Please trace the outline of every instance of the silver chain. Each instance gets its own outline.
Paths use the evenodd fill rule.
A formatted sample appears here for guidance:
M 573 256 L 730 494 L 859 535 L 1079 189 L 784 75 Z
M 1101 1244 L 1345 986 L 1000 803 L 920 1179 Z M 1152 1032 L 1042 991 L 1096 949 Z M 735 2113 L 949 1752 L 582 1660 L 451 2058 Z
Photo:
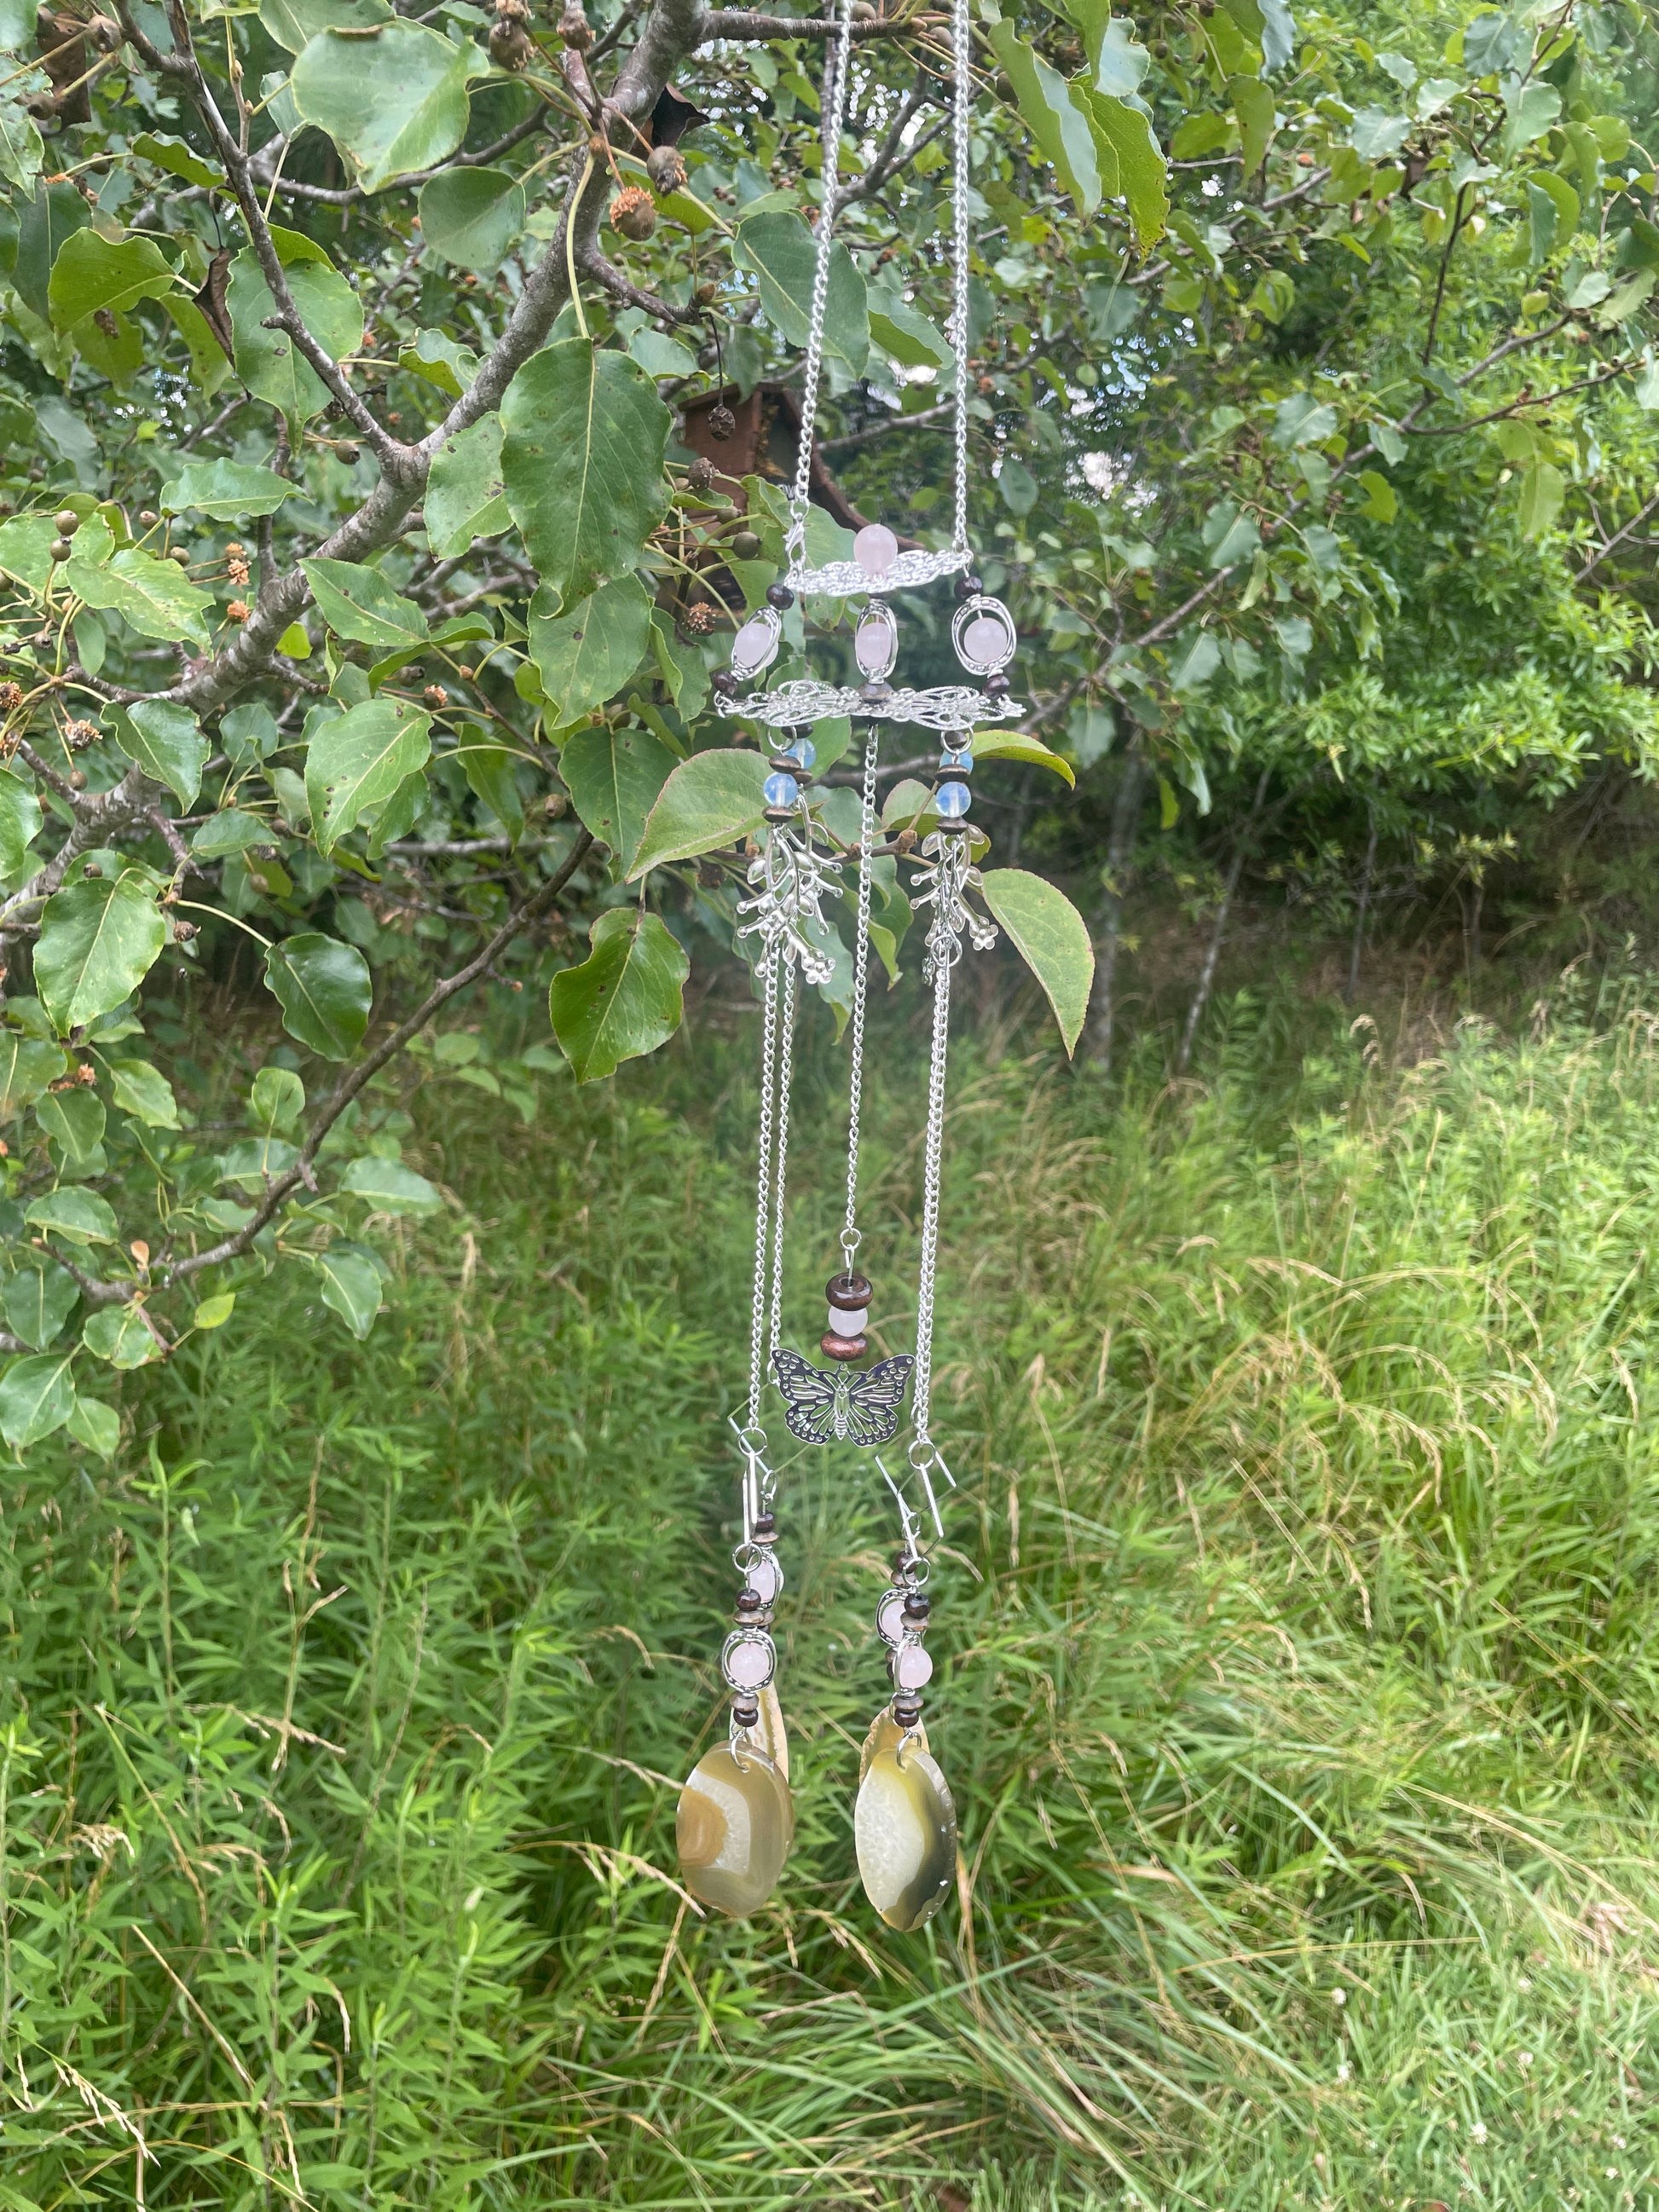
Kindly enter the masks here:
M 933 965 L 933 1006 L 924 1155 L 924 1182 L 913 1394 L 913 1420 L 917 1443 L 930 1444 L 931 1368 L 935 1302 L 951 979 L 953 966 L 961 951 L 960 940 L 937 915 L 929 939 L 940 935 L 945 942 L 934 949 Z
M 771 1296 L 769 1329 L 769 1349 L 775 1352 L 780 1343 L 783 1289 L 783 1267 L 787 1158 L 796 987 L 794 963 L 786 958 L 783 963 L 781 1022 L 777 1055 L 778 1066 L 775 1172 L 773 1181 L 773 1243 Z
M 969 332 L 969 243 L 968 200 L 970 164 L 971 35 L 967 0 L 952 0 L 951 26 L 953 67 L 953 309 L 951 334 L 957 362 L 953 422 L 955 447 L 955 549 L 968 550 L 968 404 Z
M 813 440 L 822 367 L 828 286 L 838 199 L 839 151 L 849 82 L 853 0 L 839 0 L 837 35 L 821 102 L 823 150 L 821 204 L 804 377 L 797 469 L 792 501 L 796 527 L 803 532 L 811 487 Z
M 768 954 L 763 969 L 763 1040 L 758 1130 L 756 1242 L 751 1312 L 750 1358 L 747 1422 L 750 1433 L 761 1430 L 761 1401 L 765 1381 L 766 1331 L 766 1276 L 769 1185 L 772 1163 L 775 1083 L 778 1023 L 778 951 L 775 946 Z
M 868 964 L 872 873 L 879 724 L 870 722 L 864 761 L 850 1052 L 849 1103 L 845 1221 L 841 1240 L 846 1270 L 850 1273 L 861 1237 L 856 1224 L 866 1005 Z

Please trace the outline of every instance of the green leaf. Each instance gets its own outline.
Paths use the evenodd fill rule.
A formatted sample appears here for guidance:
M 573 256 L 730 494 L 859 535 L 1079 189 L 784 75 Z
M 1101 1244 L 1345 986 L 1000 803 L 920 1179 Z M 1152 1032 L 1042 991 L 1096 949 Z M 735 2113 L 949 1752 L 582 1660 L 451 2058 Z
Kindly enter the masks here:
M 441 1191 L 426 1178 L 398 1163 L 368 1156 L 351 1160 L 341 1177 L 339 1188 L 343 1192 L 368 1201 L 375 1211 L 393 1214 L 425 1214 L 441 1210 L 444 1202 Z
M 68 1435 L 106 1461 L 112 1459 L 120 1438 L 120 1418 L 118 1410 L 102 1401 L 77 1394 L 73 1410 L 66 1425 Z
M 459 757 L 469 787 L 501 823 L 513 842 L 516 843 L 526 828 L 523 802 L 517 781 L 515 754 L 507 747 L 488 739 L 476 726 L 465 725 L 453 757 Z
M 198 1331 L 210 1331 L 224 1325 L 230 1318 L 236 1303 L 236 1294 L 234 1291 L 217 1294 L 203 1300 L 196 1308 L 191 1319 L 191 1328 Z
M 161 501 L 162 511 L 172 515 L 193 508 L 216 520 L 234 521 L 272 514 L 285 500 L 295 495 L 301 488 L 268 467 L 221 459 L 188 462 L 167 489 Z
M 203 189 L 224 185 L 227 174 L 221 165 L 207 161 L 179 137 L 143 130 L 132 140 L 129 151 L 136 157 L 149 161 L 183 181 Z
M 270 846 L 282 833 L 281 825 L 234 807 L 210 817 L 191 836 L 191 850 L 203 859 L 218 859 L 235 852 L 244 852 L 260 846 Z
M 252 1196 L 262 1194 L 270 1182 L 288 1173 L 296 1165 L 300 1156 L 294 1145 L 268 1132 L 258 1139 L 240 1141 L 219 1157 L 216 1164 L 221 1180 L 238 1184 Z
M 429 716 L 386 697 L 371 699 L 319 727 L 308 745 L 305 769 L 306 790 L 319 848 L 325 854 L 361 820 L 365 811 L 390 799 L 406 777 L 423 768 L 430 757 Z
M 213 602 L 210 594 L 189 580 L 174 562 L 161 560 L 137 546 L 126 545 L 100 567 L 77 556 L 66 563 L 64 573 L 70 589 L 91 607 L 115 611 L 142 635 L 171 641 L 189 641 L 206 647 L 210 638 L 202 617 Z
M 294 1071 L 274 1066 L 263 1068 L 257 1073 L 250 1091 L 250 1106 L 254 1120 L 267 1131 L 291 1132 L 304 1108 L 306 1097 L 304 1085 Z
M 81 1185 L 65 1185 L 33 1201 L 26 1210 L 25 1221 L 47 1233 L 56 1235 L 70 1243 L 82 1245 L 118 1241 L 117 1218 L 106 1200 Z
M 1208 564 L 1212 571 L 1230 567 L 1249 559 L 1260 545 L 1260 533 L 1253 515 L 1238 508 L 1232 501 L 1223 500 L 1212 507 L 1206 516 L 1202 534 L 1208 551 Z
M 1093 129 L 1105 193 L 1124 198 L 1139 250 L 1144 254 L 1163 235 L 1168 222 L 1167 164 L 1146 114 L 1138 106 L 1087 89 L 1073 93 L 1083 101 Z
M 1520 518 L 1523 538 L 1534 538 L 1548 532 L 1558 518 L 1565 495 L 1566 480 L 1563 471 L 1551 462 L 1537 461 L 1522 477 Z
M 873 289 L 869 294 L 868 327 L 872 341 L 891 358 L 906 367 L 932 367 L 943 372 L 953 371 L 956 359 L 949 342 L 930 320 L 896 292 Z
M 1016 455 L 1009 454 L 1003 461 L 997 477 L 998 488 L 1004 502 L 1015 515 L 1022 517 L 1030 513 L 1036 503 L 1040 489 L 1032 473 Z
M 129 999 L 161 952 L 168 933 L 155 901 L 161 882 L 149 868 L 136 864 L 122 868 L 118 874 L 82 878 L 52 894 L 42 911 L 40 935 L 34 953 L 35 985 L 42 1002 L 61 1034 L 84 1024 Z
M 116 244 L 89 227 L 76 230 L 64 242 L 52 267 L 47 294 L 52 322 L 64 330 L 100 311 L 118 311 L 130 307 L 141 298 L 156 297 L 173 289 L 178 281 L 172 268 L 151 239 L 132 236 Z
M 71 1350 L 67 1352 L 27 1357 L 13 1363 L 0 1378 L 0 1436 L 15 1449 L 22 1449 L 40 1441 L 69 1421 L 75 1407 Z
M 44 1093 L 50 1084 L 65 1073 L 66 1060 L 61 1047 L 44 1040 L 22 1036 L 9 1027 L 0 1029 L 0 1119 L 9 1120 Z
M 114 1104 L 149 1127 L 178 1129 L 180 1126 L 175 1096 L 167 1079 L 149 1060 L 129 1058 L 112 1060 L 110 1065 Z
M 1073 97 L 1072 87 L 1003 21 L 989 25 L 985 34 L 1012 82 L 1018 110 L 1042 156 L 1054 167 L 1061 184 L 1085 216 L 1092 214 L 1102 200 L 1102 180 L 1091 118 Z
M 633 866 L 647 818 L 676 763 L 674 755 L 654 736 L 642 726 L 599 727 L 580 731 L 565 741 L 558 767 L 578 815 L 586 828 L 616 854 L 624 874 Z
M 586 596 L 600 582 L 629 573 L 638 565 L 647 537 L 667 507 L 663 465 L 671 414 L 644 372 L 628 356 L 614 350 L 600 351 L 580 337 L 556 342 L 538 353 L 518 373 L 502 403 L 502 466 L 508 505 L 543 583 L 562 605 Z
M 40 830 L 42 820 L 41 810 L 32 787 L 9 770 L 0 770 L 0 876 L 10 876 L 21 869 L 28 857 L 28 848 Z
M 695 355 L 679 341 L 648 326 L 641 326 L 632 332 L 628 342 L 629 353 L 653 380 L 689 377 L 696 373 L 697 365 Z
M 343 1320 L 359 1341 L 368 1338 L 382 1304 L 382 1279 L 371 1257 L 357 1248 L 337 1243 L 312 1259 L 321 1280 L 323 1302 Z
M 476 537 L 494 535 L 507 527 L 510 519 L 503 491 L 501 468 L 502 425 L 499 415 L 491 414 L 445 441 L 433 459 L 422 509 L 431 550 L 436 558 L 446 561 L 467 553 Z
M 1633 388 L 1633 397 L 1638 405 L 1645 410 L 1659 410 L 1659 361 L 1650 348 L 1644 351 L 1642 373 Z
M 490 167 L 444 170 L 424 184 L 417 199 L 422 238 L 428 250 L 453 266 L 489 275 L 497 269 L 524 228 L 526 201 L 522 185 L 507 172 Z
M 1276 405 L 1272 438 L 1274 445 L 1284 451 L 1325 442 L 1335 434 L 1339 420 L 1336 408 L 1328 403 L 1316 401 L 1312 394 L 1304 392 L 1294 393 Z
M 4 1300 L 5 1316 L 9 1329 L 38 1352 L 46 1351 L 56 1340 L 82 1295 L 73 1276 L 64 1267 L 46 1258 L 36 1264 L 26 1263 L 19 1267 L 8 1281 Z
M 1054 1010 L 1068 1055 L 1073 1053 L 1086 1018 L 1094 972 L 1094 951 L 1085 923 L 1065 895 L 1042 878 L 1018 869 L 988 870 L 982 879 L 987 906 L 1039 981 Z
M 106 1307 L 92 1314 L 84 1324 L 82 1340 L 88 1352 L 119 1370 L 130 1370 L 146 1365 L 159 1357 L 161 1351 L 138 1305 L 135 1303 L 116 1307 Z
M 645 655 L 650 642 L 652 599 L 638 575 L 628 574 L 600 586 L 591 596 L 575 602 L 562 614 L 548 610 L 541 592 L 532 601 L 529 616 L 530 648 L 557 723 L 566 725 L 614 698 Z
M 796 212 L 775 209 L 750 214 L 740 222 L 732 249 L 733 262 L 752 272 L 757 279 L 763 311 L 786 341 L 800 346 L 807 342 L 817 251 L 816 237 Z M 824 351 L 843 362 L 855 377 L 862 374 L 867 362 L 870 334 L 866 286 L 845 247 L 837 240 L 832 246 L 824 305 Z
M 64 1173 L 77 1180 L 103 1170 L 105 1161 L 101 1145 L 106 1125 L 106 1110 L 96 1094 L 76 1087 L 49 1093 L 37 1103 L 35 1112 L 39 1125 L 57 1145 Z
M 274 41 L 289 52 L 298 54 L 321 32 L 336 27 L 356 30 L 390 21 L 393 11 L 385 0 L 260 0 L 258 19 Z
M 283 1026 L 289 1034 L 325 1058 L 343 1061 L 356 1050 L 365 1033 L 372 1002 L 372 984 L 367 963 L 358 949 L 318 933 L 301 933 L 274 944 L 266 953 L 266 983 L 282 1006 Z
M 1542 136 L 1559 118 L 1562 94 L 1554 86 L 1534 79 L 1522 84 L 1505 78 L 1504 87 L 1508 118 L 1503 138 L 1504 151 L 1510 157 Z
M 682 1018 L 682 990 L 690 966 L 682 948 L 657 915 L 631 908 L 614 908 L 602 912 L 592 927 L 589 959 L 555 975 L 550 989 L 550 1012 L 554 1032 L 580 1083 L 608 1077 L 623 1060 L 654 1051 L 678 1028 Z
M 399 350 L 398 367 L 418 375 L 452 398 L 458 398 L 469 388 L 478 369 L 478 355 L 440 331 L 422 329 Z
M 0 0 L 0 52 L 22 53 L 35 33 L 38 11 L 33 0 Z
M 321 615 L 336 635 L 385 651 L 426 642 L 428 633 L 426 616 L 416 603 L 397 593 L 383 575 L 374 568 L 339 560 L 318 558 L 302 561 L 301 564 Z
M 760 826 L 764 812 L 763 787 L 769 770 L 765 757 L 755 751 L 717 749 L 697 753 L 676 766 L 648 814 L 628 877 L 634 881 L 657 865 L 691 857 L 734 843 Z
M 138 702 L 131 708 L 116 733 L 123 750 L 154 779 L 171 788 L 186 811 L 194 804 L 210 748 L 193 713 L 173 702 L 156 699 Z
M 1399 151 L 1412 131 L 1411 118 L 1386 109 L 1367 106 L 1356 111 L 1350 131 L 1350 142 L 1361 160 L 1369 162 L 1386 161 Z
M 24 197 L 33 193 L 43 166 L 44 145 L 39 129 L 24 100 L 17 95 L 21 88 L 15 86 L 0 96 L 0 174 Z
M 233 330 L 236 372 L 256 397 L 266 399 L 292 421 L 309 420 L 330 404 L 331 394 L 283 331 L 264 327 L 276 305 L 251 248 L 234 257 L 228 271 L 228 307 Z M 359 352 L 365 325 L 358 295 L 334 266 L 325 249 L 302 234 L 272 225 L 271 236 L 298 312 L 319 344 L 337 362 Z
M 55 262 L 69 237 L 90 223 L 90 212 L 77 190 L 69 182 L 46 184 L 37 181 L 33 198 L 20 210 L 16 254 L 13 280 L 24 304 L 44 323 L 51 322 L 50 276 Z
M 1000 759 L 1042 767 L 1060 776 L 1070 786 L 1074 786 L 1075 776 L 1070 763 L 1035 738 L 1020 733 L 988 728 L 974 732 L 972 749 L 975 760 Z
M 1361 471 L 1358 480 L 1367 494 L 1360 511 L 1370 519 L 1386 524 L 1391 524 L 1397 517 L 1399 506 L 1398 497 L 1390 482 L 1376 470 Z
M 354 167 L 362 189 L 374 194 L 400 176 L 435 167 L 459 149 L 469 120 L 468 79 L 489 67 L 477 46 L 459 45 L 423 26 L 393 19 L 368 38 L 325 29 L 309 41 L 294 63 L 290 89 L 300 115 L 327 133 Z
M 1239 125 L 1242 145 L 1242 173 L 1246 179 L 1253 176 L 1264 162 L 1275 125 L 1275 100 L 1272 89 L 1257 76 L 1239 76 L 1230 79 L 1225 91 Z

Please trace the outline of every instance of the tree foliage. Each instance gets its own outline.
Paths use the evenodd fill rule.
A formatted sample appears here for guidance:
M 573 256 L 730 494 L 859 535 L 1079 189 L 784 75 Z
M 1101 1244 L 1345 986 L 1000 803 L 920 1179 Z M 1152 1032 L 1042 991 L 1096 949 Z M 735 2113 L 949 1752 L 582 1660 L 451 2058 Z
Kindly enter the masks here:
M 0 789 L 7 1258 L 33 1318 L 9 1328 L 0 1432 L 19 1449 L 59 1425 L 107 1440 L 99 1371 L 166 1357 L 276 1264 L 314 1270 L 325 1303 L 362 1334 L 381 1303 L 375 1224 L 434 1200 L 406 1169 L 380 1074 L 455 995 L 490 975 L 550 990 L 545 1062 L 594 1079 L 674 1032 L 690 965 L 729 957 L 763 761 L 716 712 L 708 679 L 782 562 L 781 464 L 763 439 L 744 448 L 741 501 L 714 478 L 684 410 L 798 377 L 822 191 L 817 95 L 827 21 L 663 1 L 532 20 L 520 0 L 400 15 L 383 0 L 134 1 L 116 15 L 7 15 L 14 61 L 0 96 L 4 724 Z M 1611 757 L 1648 772 L 1656 743 L 1642 558 L 1659 380 L 1650 331 L 1659 261 L 1638 6 L 1384 7 L 1298 19 L 1284 0 L 1190 0 L 1115 14 L 1080 0 L 1041 16 L 976 9 L 971 327 L 951 331 L 946 27 L 923 7 L 859 10 L 830 298 L 823 459 L 853 500 L 938 543 L 948 528 L 954 347 L 969 349 L 975 536 L 1022 628 L 1023 726 L 982 746 L 989 810 L 1048 769 L 1084 786 L 1054 854 L 1087 884 L 1100 786 L 1158 793 L 1164 822 L 1268 780 L 1310 817 L 1356 792 L 1402 833 L 1441 813 L 1488 837 Z M 189 1085 L 145 1034 L 146 976 L 250 969 L 289 1037 L 247 1085 L 240 1132 L 198 1127 Z M 1087 1011 L 1089 943 L 1061 894 L 993 850 L 987 892 L 1074 1044 Z M 930 818 L 931 760 L 892 761 L 883 816 L 898 854 Z M 791 611 L 781 672 L 845 652 L 834 606 Z M 825 829 L 851 835 L 846 725 L 817 730 Z M 892 856 L 877 882 L 875 945 L 896 976 L 911 909 Z M 907 610 L 907 668 L 944 662 L 938 609 Z M 835 554 L 846 532 L 817 509 L 814 547 Z M 848 963 L 823 989 L 845 1011 Z

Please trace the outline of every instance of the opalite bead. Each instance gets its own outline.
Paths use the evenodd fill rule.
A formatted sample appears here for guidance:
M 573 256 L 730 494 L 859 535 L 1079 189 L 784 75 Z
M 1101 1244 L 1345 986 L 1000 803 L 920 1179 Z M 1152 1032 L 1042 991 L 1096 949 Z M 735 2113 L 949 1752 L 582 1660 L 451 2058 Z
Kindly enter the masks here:
M 955 1870 L 957 1826 L 953 1803 L 943 1775 L 929 1753 L 913 1740 L 895 1748 L 879 1748 L 870 1757 L 855 1805 L 855 1842 L 861 1881 L 871 1904 L 887 1924 L 902 1932 L 919 1929 L 933 1915 L 951 1887 Z
M 961 750 L 947 750 L 941 755 L 940 765 L 943 769 L 957 770 L 963 774 L 971 774 L 975 764 L 972 751 L 965 749 Z
M 896 535 L 884 525 L 868 525 L 856 534 L 854 544 L 854 558 L 868 577 L 878 578 L 890 569 L 897 557 L 899 548 Z
M 935 804 L 938 813 L 942 819 L 957 819 L 968 815 L 971 804 L 971 794 L 967 785 L 953 781 L 944 783 L 937 792 Z
M 757 1750 L 735 1751 L 723 1745 L 705 1754 L 681 1792 L 677 1817 L 677 1850 L 687 1887 L 702 1902 L 736 1917 L 760 1910 L 772 1893 L 793 1840 L 793 1808 L 787 1783 L 771 1759 Z
M 810 771 L 816 761 L 816 747 L 810 738 L 799 738 L 782 749 L 787 755 L 796 761 L 803 772 Z
M 767 806 L 787 807 L 795 805 L 799 797 L 799 786 L 793 775 L 775 772 L 767 778 L 763 787 L 763 796 Z

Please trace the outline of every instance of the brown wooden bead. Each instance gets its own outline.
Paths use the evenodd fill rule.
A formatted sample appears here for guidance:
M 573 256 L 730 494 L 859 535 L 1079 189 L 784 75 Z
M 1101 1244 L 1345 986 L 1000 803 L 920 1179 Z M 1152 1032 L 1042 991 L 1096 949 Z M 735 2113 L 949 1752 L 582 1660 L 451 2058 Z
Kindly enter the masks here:
M 732 1709 L 732 1717 L 738 1728 L 752 1728 L 757 1725 L 759 1719 L 759 1706 L 757 1699 L 750 1695 L 733 1701 Z
M 922 1708 L 920 1698 L 912 1694 L 907 1695 L 902 1694 L 892 1699 L 891 1711 L 894 1720 L 903 1729 L 914 1728 L 920 1721 Z
M 828 1304 L 846 1310 L 868 1307 L 873 1295 L 872 1283 L 861 1274 L 845 1273 L 830 1279 L 825 1287 L 825 1298 Z
M 775 1536 L 775 1516 L 769 1511 L 764 1511 L 756 1516 L 752 1527 L 752 1534 L 755 1540 L 760 1541 L 769 1541 Z
M 906 1626 L 916 1626 L 926 1622 L 931 1612 L 931 1599 L 926 1592 L 912 1591 L 907 1595 L 902 1610 Z
M 735 1609 L 739 1617 L 747 1618 L 758 1614 L 763 1610 L 763 1602 L 757 1593 L 751 1589 L 746 1589 L 737 1596 Z
M 863 1358 L 867 1349 L 867 1340 L 865 1337 L 848 1338 L 827 1332 L 820 1340 L 820 1348 L 826 1357 L 840 1361 L 850 1361 Z

